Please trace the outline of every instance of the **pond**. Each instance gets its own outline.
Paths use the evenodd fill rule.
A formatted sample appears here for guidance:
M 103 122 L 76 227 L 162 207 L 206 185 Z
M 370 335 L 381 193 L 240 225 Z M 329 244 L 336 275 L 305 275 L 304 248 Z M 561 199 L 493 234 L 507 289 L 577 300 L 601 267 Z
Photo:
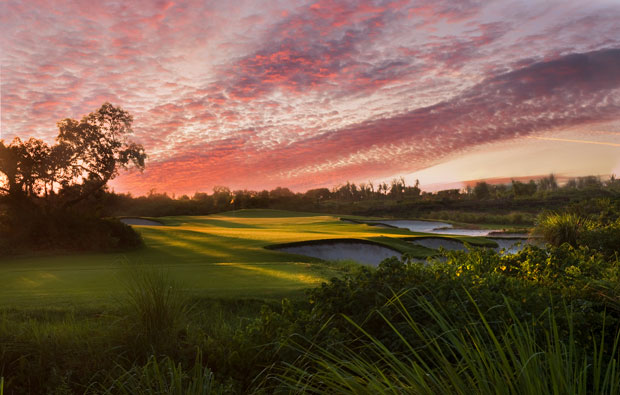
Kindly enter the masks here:
M 368 221 L 369 224 L 383 224 L 400 228 L 404 228 L 414 232 L 456 235 L 467 236 L 486 236 L 494 230 L 465 229 L 459 228 L 454 228 L 452 224 L 442 222 L 434 221 L 410 220 L 382 220 L 378 221 Z
M 522 250 L 526 245 L 531 244 L 539 244 L 534 240 L 522 237 L 489 237 L 487 238 L 495 242 L 499 245 L 495 250 L 499 252 L 504 248 L 504 254 L 510 255 L 515 254 Z

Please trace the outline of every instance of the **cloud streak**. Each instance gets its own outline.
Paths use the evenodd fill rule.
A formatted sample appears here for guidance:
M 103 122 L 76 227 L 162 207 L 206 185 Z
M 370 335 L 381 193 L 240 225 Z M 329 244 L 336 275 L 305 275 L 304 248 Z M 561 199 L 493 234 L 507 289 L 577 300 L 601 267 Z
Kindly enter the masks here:
M 551 141 L 566 142 L 585 144 L 602 145 L 614 147 L 620 147 L 620 143 L 616 143 L 596 141 L 585 140 L 569 139 L 562 138 L 540 137 L 532 137 L 530 138 L 541 140 Z

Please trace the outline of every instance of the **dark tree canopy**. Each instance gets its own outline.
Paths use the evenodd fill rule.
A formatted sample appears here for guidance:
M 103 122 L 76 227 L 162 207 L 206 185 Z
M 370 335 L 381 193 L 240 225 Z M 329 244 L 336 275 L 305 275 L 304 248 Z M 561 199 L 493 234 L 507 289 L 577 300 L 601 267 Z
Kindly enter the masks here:
M 9 205 L 16 205 L 40 202 L 55 206 L 68 207 L 84 199 L 105 187 L 108 181 L 116 177 L 120 169 L 125 169 L 132 165 L 142 170 L 145 164 L 146 155 L 142 146 L 129 141 L 127 136 L 133 133 L 131 126 L 134 119 L 129 113 L 109 103 L 104 103 L 98 110 L 84 117 L 79 121 L 67 118 L 57 123 L 59 130 L 55 145 L 50 146 L 41 140 L 33 138 L 23 141 L 17 137 L 8 145 L 0 139 L 0 194 Z

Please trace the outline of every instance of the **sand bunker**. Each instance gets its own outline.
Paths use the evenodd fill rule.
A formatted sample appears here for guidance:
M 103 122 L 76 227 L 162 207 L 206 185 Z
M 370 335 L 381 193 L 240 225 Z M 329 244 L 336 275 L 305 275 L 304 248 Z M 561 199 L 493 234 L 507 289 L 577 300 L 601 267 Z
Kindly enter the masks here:
M 378 266 L 380 262 L 387 258 L 395 256 L 399 257 L 403 254 L 389 248 L 374 244 L 358 242 L 333 242 L 327 241 L 325 242 L 276 248 L 274 248 L 280 251 L 288 253 L 308 256 L 326 260 L 352 260 L 361 263 L 374 266 Z
M 132 225 L 151 226 L 164 226 L 164 224 L 160 222 L 141 218 L 124 218 L 120 219 L 120 221 L 128 225 Z

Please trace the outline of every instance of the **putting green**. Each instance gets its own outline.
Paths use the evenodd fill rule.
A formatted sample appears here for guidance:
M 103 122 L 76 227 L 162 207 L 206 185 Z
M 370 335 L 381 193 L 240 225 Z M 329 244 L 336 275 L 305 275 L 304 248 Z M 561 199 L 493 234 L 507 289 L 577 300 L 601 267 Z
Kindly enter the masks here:
M 125 272 L 128 266 L 140 264 L 156 267 L 166 271 L 189 291 L 198 296 L 219 297 L 280 297 L 317 285 L 338 274 L 337 270 L 316 259 L 263 248 L 269 245 L 311 240 L 348 238 L 369 240 L 422 257 L 429 254 L 429 250 L 406 243 L 400 238 L 417 236 L 407 230 L 375 227 L 363 224 L 346 223 L 333 216 L 271 210 L 242 210 L 207 216 L 157 218 L 167 226 L 135 226 L 145 240 L 145 247 L 138 250 L 122 253 L 9 258 L 0 261 L 0 277 L 3 283 L 0 289 L 0 306 L 70 305 L 88 303 L 112 303 L 123 293 Z

